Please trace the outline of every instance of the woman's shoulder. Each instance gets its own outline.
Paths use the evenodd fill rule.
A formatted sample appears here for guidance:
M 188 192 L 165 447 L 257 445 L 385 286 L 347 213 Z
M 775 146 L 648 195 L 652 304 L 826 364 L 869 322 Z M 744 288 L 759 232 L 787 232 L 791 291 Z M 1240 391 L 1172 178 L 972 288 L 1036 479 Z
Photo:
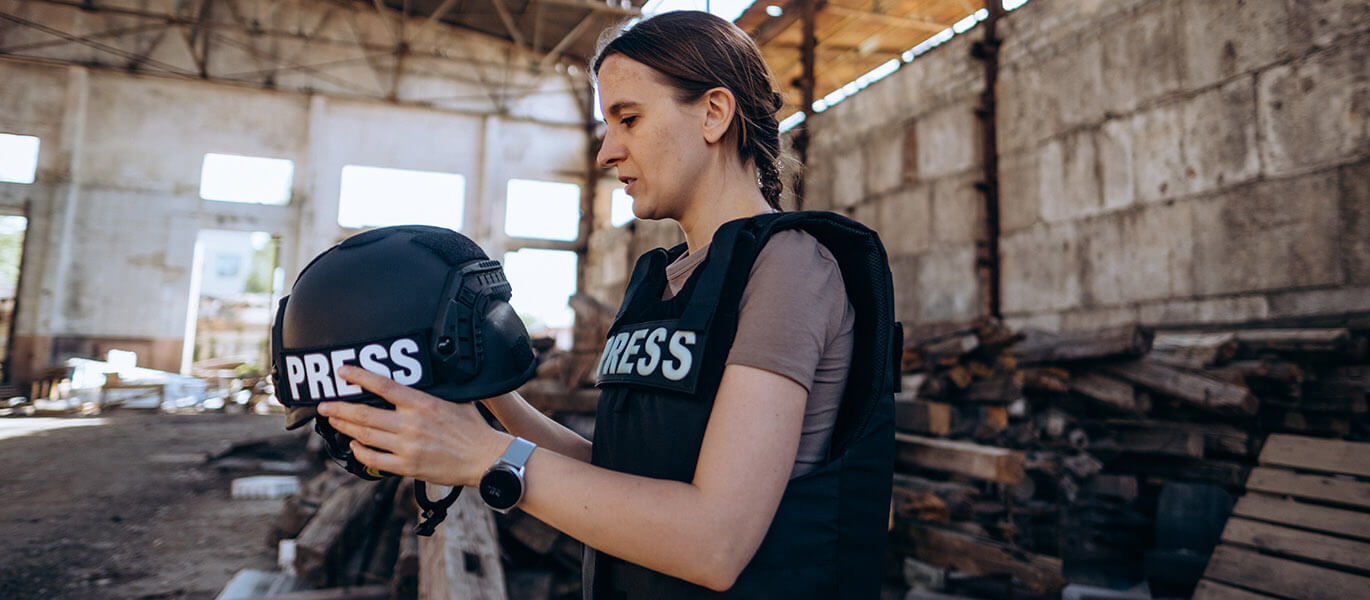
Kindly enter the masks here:
M 752 271 L 754 275 L 760 270 L 778 269 L 805 273 L 811 276 L 822 273 L 832 273 L 840 277 L 838 264 L 831 251 L 812 235 L 802 230 L 792 229 L 778 232 L 772 235 L 760 252 Z

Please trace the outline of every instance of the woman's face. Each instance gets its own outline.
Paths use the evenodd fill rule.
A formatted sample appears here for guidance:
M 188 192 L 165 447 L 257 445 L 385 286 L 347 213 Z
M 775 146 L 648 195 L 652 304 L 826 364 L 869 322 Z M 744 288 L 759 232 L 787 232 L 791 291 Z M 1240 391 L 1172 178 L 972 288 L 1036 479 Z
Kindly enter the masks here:
M 627 185 L 626 192 L 633 197 L 634 216 L 642 219 L 679 218 L 689 203 L 709 158 L 703 128 L 705 116 L 705 102 L 682 104 L 676 100 L 677 90 L 652 68 L 618 53 L 605 58 L 598 74 L 598 87 L 607 127 L 604 141 L 597 158 L 600 166 L 616 168 L 619 179 Z

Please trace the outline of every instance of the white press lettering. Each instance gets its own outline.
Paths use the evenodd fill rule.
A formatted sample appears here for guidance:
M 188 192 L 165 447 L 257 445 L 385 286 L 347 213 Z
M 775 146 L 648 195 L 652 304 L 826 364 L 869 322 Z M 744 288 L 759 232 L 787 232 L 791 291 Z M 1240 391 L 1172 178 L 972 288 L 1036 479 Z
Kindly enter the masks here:
M 606 361 L 601 367 L 600 374 L 605 375 L 613 373 L 616 367 L 618 358 L 623 348 L 627 343 L 629 334 L 625 332 L 617 335 L 611 340 L 611 347 Z
M 646 353 L 647 357 L 638 359 L 636 365 L 638 375 L 643 376 L 650 375 L 657 368 L 660 363 L 661 353 L 659 343 L 666 341 L 667 329 L 659 327 L 653 330 L 647 335 L 643 349 Z
M 601 375 L 604 374 L 604 366 L 610 355 L 613 347 L 615 346 L 615 338 L 609 338 L 605 344 L 597 368 L 596 373 Z
M 628 339 L 627 344 L 618 362 L 615 372 L 618 374 L 631 374 L 633 366 L 632 360 L 634 356 L 640 348 L 639 343 L 648 331 L 644 329 L 634 331 Z
M 317 400 L 324 398 L 335 398 L 336 394 L 333 384 L 328 372 L 329 368 L 327 357 L 320 353 L 311 353 L 303 356 L 306 369 L 307 384 L 311 396 Z
M 389 378 L 391 377 L 391 371 L 387 366 L 379 361 L 387 358 L 387 353 L 385 347 L 379 344 L 369 344 L 361 349 L 359 356 L 359 363 L 362 368 L 373 373 Z
M 419 382 L 423 376 L 421 363 L 413 357 L 419 353 L 419 346 L 413 339 L 402 338 L 393 342 L 390 348 L 390 357 L 393 362 L 404 371 L 394 371 L 393 380 L 403 385 L 411 385 Z
M 330 355 L 333 377 L 338 395 L 342 396 L 355 395 L 363 393 L 362 387 L 350 383 L 344 380 L 338 373 L 341 367 L 347 362 L 355 358 L 356 354 L 355 350 L 350 348 L 331 351 Z
M 674 363 L 663 360 L 661 367 L 663 376 L 672 381 L 678 381 L 684 378 L 689 372 L 692 365 L 693 357 L 690 350 L 685 347 L 696 343 L 696 334 L 692 331 L 676 331 L 670 338 L 668 349 L 672 357 L 676 359 Z
M 304 365 L 300 357 L 296 356 L 286 356 L 285 360 L 287 375 L 287 379 L 292 398 L 299 398 L 299 386 L 305 379 L 305 372 Z

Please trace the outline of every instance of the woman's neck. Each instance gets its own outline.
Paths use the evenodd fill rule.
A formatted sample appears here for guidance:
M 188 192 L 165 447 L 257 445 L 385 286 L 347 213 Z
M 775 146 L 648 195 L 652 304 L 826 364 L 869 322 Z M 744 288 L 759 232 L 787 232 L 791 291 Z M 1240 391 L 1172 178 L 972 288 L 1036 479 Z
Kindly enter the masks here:
M 710 243 L 715 233 L 724 223 L 773 211 L 757 186 L 753 168 L 749 165 L 744 166 L 735 162 L 723 170 L 715 182 L 704 182 L 696 188 L 696 193 L 684 212 L 676 219 L 684 232 L 689 252 L 694 252 Z

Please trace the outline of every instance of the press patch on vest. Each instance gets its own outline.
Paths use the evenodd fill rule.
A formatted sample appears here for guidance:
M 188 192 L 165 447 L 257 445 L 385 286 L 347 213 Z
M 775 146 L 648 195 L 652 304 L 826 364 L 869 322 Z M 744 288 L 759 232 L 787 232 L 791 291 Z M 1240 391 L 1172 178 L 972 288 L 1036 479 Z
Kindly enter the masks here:
M 692 391 L 702 362 L 701 353 L 704 346 L 703 332 L 676 329 L 676 320 L 624 325 L 610 334 L 597 367 L 597 385 L 612 384 L 631 384 L 680 391 Z
M 344 380 L 336 373 L 344 365 L 356 365 L 407 386 L 425 387 L 432 383 L 432 364 L 424 334 L 409 335 L 350 346 L 303 350 L 289 350 L 282 353 L 284 368 L 284 390 L 276 390 L 284 405 L 312 405 L 324 401 L 340 400 L 353 401 L 377 396 Z

